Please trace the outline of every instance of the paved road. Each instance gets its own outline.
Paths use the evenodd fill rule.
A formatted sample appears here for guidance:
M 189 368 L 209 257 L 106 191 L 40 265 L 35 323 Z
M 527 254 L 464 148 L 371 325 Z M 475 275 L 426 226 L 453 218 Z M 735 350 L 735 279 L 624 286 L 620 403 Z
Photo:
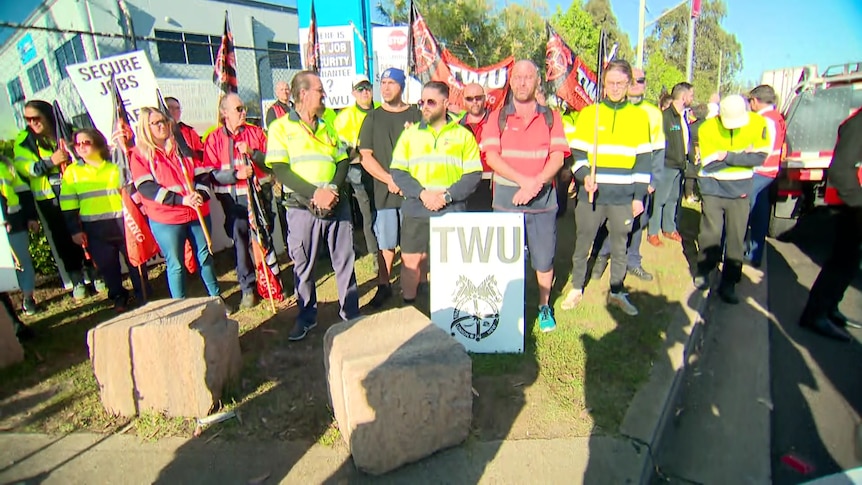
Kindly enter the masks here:
M 830 250 L 832 237 L 832 220 L 828 212 L 814 213 L 798 227 L 798 231 L 788 243 L 773 241 L 768 256 L 769 283 L 768 296 L 769 309 L 777 321 L 770 331 L 771 396 L 774 407 L 771 426 L 772 470 L 774 484 L 790 484 L 860 466 L 862 455 L 857 459 L 854 436 L 862 406 L 862 344 L 862 330 L 851 331 L 857 339 L 849 344 L 828 340 L 800 329 L 797 322 L 807 297 L 807 292 L 817 275 L 820 265 Z M 845 296 L 840 309 L 850 317 L 862 322 L 862 276 L 858 276 Z M 782 457 L 791 452 L 799 458 L 798 462 L 810 468 L 808 473 L 800 473 L 782 462 Z

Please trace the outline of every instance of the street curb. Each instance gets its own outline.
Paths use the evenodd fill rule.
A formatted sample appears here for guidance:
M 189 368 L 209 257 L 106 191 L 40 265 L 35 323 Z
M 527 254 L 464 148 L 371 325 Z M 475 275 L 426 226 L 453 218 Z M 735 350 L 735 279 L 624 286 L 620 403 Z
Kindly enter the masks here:
M 700 352 L 702 334 L 709 310 L 709 290 L 699 290 L 693 289 L 687 296 L 683 304 L 668 326 L 665 339 L 651 370 L 649 379 L 636 393 L 630 404 L 619 430 L 622 435 L 638 446 L 647 447 L 646 453 L 639 453 L 642 461 L 639 483 L 649 484 L 657 472 L 657 451 L 676 414 L 677 404 L 681 399 L 684 380 L 689 367 L 696 362 L 696 354 Z

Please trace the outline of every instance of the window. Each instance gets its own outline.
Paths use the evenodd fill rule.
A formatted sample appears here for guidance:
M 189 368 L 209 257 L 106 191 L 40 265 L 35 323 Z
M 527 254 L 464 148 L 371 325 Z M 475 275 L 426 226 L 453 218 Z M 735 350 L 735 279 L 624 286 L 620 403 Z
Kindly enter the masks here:
M 42 59 L 36 64 L 28 69 L 27 72 L 32 91 L 35 93 L 44 89 L 50 85 L 50 80 L 48 76 L 44 59 Z
M 87 60 L 83 45 L 82 39 L 80 33 L 65 43 L 54 52 L 58 68 L 61 78 L 68 77 L 66 66 L 86 61 Z
M 7 83 L 7 88 L 11 105 L 12 104 L 25 100 L 25 96 L 22 84 L 20 78 L 17 77 L 11 81 Z
M 221 36 L 216 36 L 178 32 L 155 30 L 154 34 L 156 41 L 159 60 L 163 63 L 206 65 L 214 65 L 221 41 Z
M 286 68 L 301 69 L 301 64 L 300 45 L 296 44 L 290 44 L 268 41 L 270 68 Z

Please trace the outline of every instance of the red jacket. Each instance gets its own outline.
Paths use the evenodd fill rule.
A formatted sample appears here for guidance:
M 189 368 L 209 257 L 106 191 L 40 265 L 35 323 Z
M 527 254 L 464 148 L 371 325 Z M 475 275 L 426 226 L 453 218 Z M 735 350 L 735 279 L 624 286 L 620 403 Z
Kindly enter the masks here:
M 772 144 L 771 152 L 767 157 L 763 165 L 755 168 L 755 173 L 772 178 L 776 178 L 779 172 L 786 135 L 786 124 L 782 115 L 773 108 L 758 112 L 767 119 L 767 127 Z
M 179 127 L 184 139 L 194 155 L 199 161 L 203 158 L 204 149 L 204 145 L 201 141 L 201 137 L 195 129 L 184 123 L 178 123 Z
M 176 154 L 169 156 L 162 150 L 156 150 L 154 160 L 150 161 L 136 146 L 130 153 L 129 163 L 133 179 L 149 218 L 162 224 L 184 224 L 198 219 L 197 211 L 181 204 L 182 196 L 190 193 L 187 182 L 180 164 L 183 163 L 194 186 L 194 190 L 199 192 L 204 196 L 205 202 L 201 207 L 201 211 L 204 216 L 209 214 L 210 189 L 205 182 L 209 176 L 208 170 L 201 164 L 188 159 L 183 160 Z
M 469 129 L 473 134 L 478 144 L 479 143 L 481 149 L 482 133 L 483 128 L 488 121 L 490 110 L 486 109 L 485 115 L 483 116 L 482 120 L 477 123 L 472 123 L 468 122 L 468 118 L 469 114 L 465 113 L 459 122 L 463 126 Z M 480 150 L 480 159 L 483 169 L 483 174 L 489 174 L 493 172 L 487 164 L 485 150 Z
M 236 180 L 234 171 L 237 164 L 241 164 L 241 156 L 234 146 L 238 142 L 246 142 L 250 149 L 254 150 L 262 155 L 266 153 L 266 136 L 261 128 L 252 125 L 246 124 L 232 134 L 222 125 L 208 136 L 204 148 L 203 165 L 213 172 L 214 188 L 215 193 L 231 193 L 234 189 L 238 195 L 247 193 L 247 180 Z M 256 177 L 262 183 L 269 181 L 269 175 L 258 166 L 253 164 Z

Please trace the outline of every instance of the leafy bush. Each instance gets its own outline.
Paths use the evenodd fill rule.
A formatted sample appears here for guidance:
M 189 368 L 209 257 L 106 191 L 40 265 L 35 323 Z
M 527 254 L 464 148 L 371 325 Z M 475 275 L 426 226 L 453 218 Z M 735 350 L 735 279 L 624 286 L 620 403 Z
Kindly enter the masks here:
M 56 265 L 48 242 L 43 230 L 40 229 L 37 233 L 30 233 L 29 249 L 36 273 L 41 275 L 48 276 L 58 274 L 58 269 Z

